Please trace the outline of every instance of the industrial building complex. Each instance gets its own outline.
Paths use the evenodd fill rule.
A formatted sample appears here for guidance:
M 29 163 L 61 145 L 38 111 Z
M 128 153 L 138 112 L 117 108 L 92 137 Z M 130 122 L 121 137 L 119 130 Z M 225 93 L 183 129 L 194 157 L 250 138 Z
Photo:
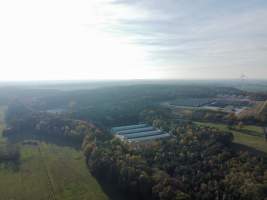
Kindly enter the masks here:
M 137 142 L 146 141 L 170 137 L 170 134 L 163 131 L 155 128 L 144 123 L 140 124 L 126 126 L 114 127 L 111 129 L 111 133 L 115 134 L 115 136 L 124 141 L 131 142 Z

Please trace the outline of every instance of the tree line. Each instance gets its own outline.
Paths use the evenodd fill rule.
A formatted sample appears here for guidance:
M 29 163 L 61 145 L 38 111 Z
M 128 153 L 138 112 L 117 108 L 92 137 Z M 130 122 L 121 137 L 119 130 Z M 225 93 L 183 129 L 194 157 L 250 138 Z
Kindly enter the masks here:
M 266 158 L 250 154 L 246 152 L 237 152 L 232 147 L 233 135 L 229 132 L 223 132 L 214 128 L 204 127 L 199 127 L 193 124 L 186 122 L 177 121 L 171 118 L 168 113 L 161 113 L 150 110 L 151 116 L 146 118 L 150 123 L 154 125 L 172 132 L 173 138 L 166 140 L 154 141 L 149 143 L 139 144 L 132 144 L 124 143 L 117 139 L 112 137 L 103 137 L 104 133 L 100 131 L 86 135 L 83 143 L 82 148 L 87 158 L 87 164 L 93 175 L 103 181 L 111 183 L 126 193 L 139 199 L 168 200 L 185 200 L 189 199 L 200 200 L 209 200 L 213 199 L 234 200 L 242 199 L 247 200 L 262 200 L 267 197 L 267 183 Z M 143 112 L 143 117 L 147 115 Z
M 127 194 L 137 199 L 160 200 L 209 200 L 214 199 L 221 200 L 248 200 L 253 199 L 258 200 L 262 200 L 267 197 L 267 165 L 266 158 L 262 156 L 261 157 L 244 152 L 238 152 L 232 148 L 233 135 L 229 132 L 224 132 L 213 128 L 196 126 L 189 121 L 177 120 L 168 110 L 162 109 L 146 109 L 140 116 L 142 120 L 152 125 L 172 133 L 172 137 L 166 140 L 161 140 L 144 143 L 131 144 L 120 141 L 104 130 L 84 121 L 71 119 L 65 116 L 34 111 L 24 106 L 17 104 L 16 107 L 10 107 L 7 114 L 7 119 L 8 125 L 11 129 L 7 129 L 6 134 L 11 134 L 17 132 L 33 130 L 35 134 L 50 135 L 57 136 L 82 143 L 82 149 L 86 157 L 86 162 L 92 174 L 100 180 L 112 184 Z

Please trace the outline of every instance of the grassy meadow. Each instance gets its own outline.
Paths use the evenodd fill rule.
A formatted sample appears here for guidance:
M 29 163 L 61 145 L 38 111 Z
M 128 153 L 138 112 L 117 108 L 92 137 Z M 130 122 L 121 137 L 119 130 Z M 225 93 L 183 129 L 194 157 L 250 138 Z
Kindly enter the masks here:
M 262 152 L 267 153 L 267 143 L 264 139 L 263 135 L 263 131 L 262 127 L 250 125 L 244 125 L 241 127 L 234 126 L 233 129 L 229 129 L 228 125 L 216 123 L 196 122 L 195 121 L 196 124 L 204 126 L 208 126 L 217 128 L 224 131 L 229 131 L 233 133 L 234 137 L 234 141 L 235 143 L 244 145 Z
M 86 167 L 84 158 L 81 152 L 70 147 L 64 147 L 42 142 L 38 142 L 37 145 L 20 144 L 21 160 L 19 167 L 16 169 L 9 167 L 0 163 L 0 200 L 27 200 L 31 199 L 36 200 L 107 200 L 109 199 L 103 191 L 101 187 L 95 179 L 91 175 Z M 6 142 L 2 135 L 2 131 L 4 127 L 4 113 L 5 107 L 0 107 L 0 145 Z
M 27 200 L 31 199 L 40 200 L 75 200 L 73 199 L 82 200 L 108 200 L 108 198 L 102 190 L 100 186 L 90 174 L 86 168 L 83 155 L 80 152 L 69 147 L 60 147 L 50 144 L 41 143 L 35 146 L 29 145 L 21 145 L 21 164 L 18 170 L 13 170 L 4 168 L 0 169 L 0 189 L 1 199 L 6 200 L 12 199 L 13 200 Z

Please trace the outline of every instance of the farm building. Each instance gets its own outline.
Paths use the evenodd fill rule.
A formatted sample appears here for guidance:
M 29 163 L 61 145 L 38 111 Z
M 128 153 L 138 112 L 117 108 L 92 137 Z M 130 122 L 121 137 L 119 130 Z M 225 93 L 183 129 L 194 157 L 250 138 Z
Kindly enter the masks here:
M 147 124 L 143 124 L 145 123 L 141 124 L 133 125 L 125 126 L 115 127 L 111 128 L 111 132 L 114 132 L 112 133 L 119 131 L 128 130 L 140 128 L 143 128 L 147 126 Z
M 170 134 L 155 128 L 144 123 L 141 124 L 131 125 L 126 126 L 114 127 L 111 129 L 111 133 L 115 134 L 116 136 L 117 137 L 124 141 L 131 142 L 149 141 L 150 140 L 160 139 L 168 137 L 170 137 Z

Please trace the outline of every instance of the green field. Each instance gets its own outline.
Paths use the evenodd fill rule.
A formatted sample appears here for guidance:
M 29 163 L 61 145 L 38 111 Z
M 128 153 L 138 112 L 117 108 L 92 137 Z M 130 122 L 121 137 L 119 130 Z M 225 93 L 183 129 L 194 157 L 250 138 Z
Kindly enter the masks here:
M 22 145 L 21 150 L 21 167 L 16 171 L 9 169 L 0 169 L 0 189 L 1 199 L 6 200 L 10 199 L 27 200 L 31 199 L 38 200 L 56 200 L 54 199 L 71 200 L 77 199 L 86 200 L 107 200 L 108 198 L 102 190 L 100 186 L 88 171 L 85 165 L 84 158 L 80 152 L 68 147 L 60 147 L 50 144 L 40 143 L 38 146 Z
M 212 99 L 210 98 L 180 98 L 170 101 L 170 104 L 177 106 L 199 107 L 200 106 L 204 104 L 206 104 L 212 101 Z
M 109 199 L 95 179 L 89 172 L 85 164 L 85 159 L 81 152 L 70 147 L 63 147 L 52 144 L 40 143 L 37 145 L 26 145 L 20 144 L 21 158 L 21 165 L 15 170 L 0 163 L 0 199 L 3 200 L 107 200 Z M 4 127 L 4 107 L 0 107 L 0 145 L 6 142 L 2 136 L 2 131 Z
M 238 127 L 233 127 L 235 128 L 234 130 L 230 130 L 227 125 L 223 124 L 213 123 L 195 122 L 196 124 L 204 126 L 208 126 L 217 128 L 223 131 L 229 131 L 233 133 L 234 137 L 234 142 L 238 144 L 240 144 L 253 148 L 262 152 L 263 152 L 267 153 L 267 143 L 264 139 L 263 135 L 263 131 L 262 127 L 249 125 L 245 125 L 240 129 L 236 128 Z

